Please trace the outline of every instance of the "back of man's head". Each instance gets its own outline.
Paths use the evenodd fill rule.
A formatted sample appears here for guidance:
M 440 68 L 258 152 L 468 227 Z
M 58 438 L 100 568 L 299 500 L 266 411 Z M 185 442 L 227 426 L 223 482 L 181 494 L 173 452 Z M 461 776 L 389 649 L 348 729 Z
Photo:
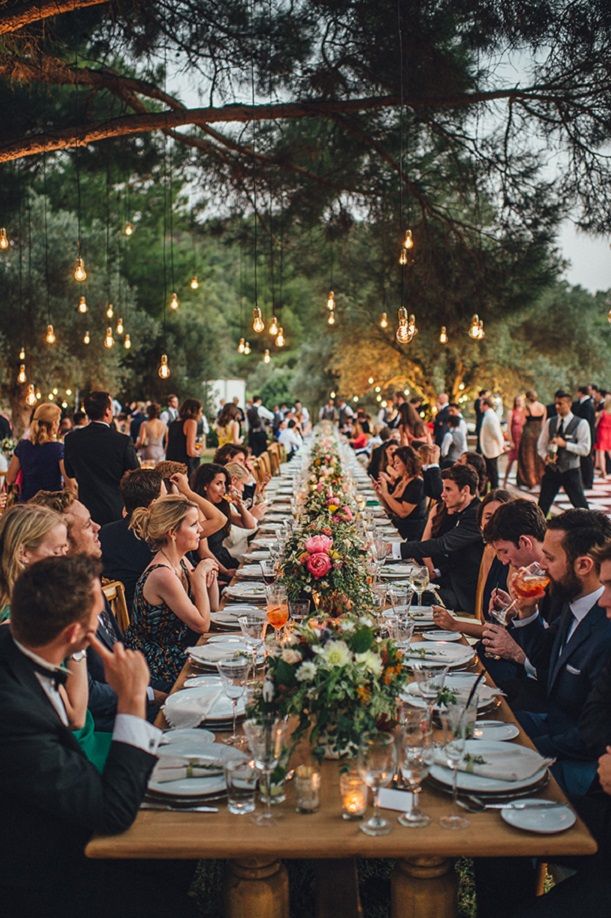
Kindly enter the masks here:
M 461 419 L 457 416 L 451 414 L 447 419 L 447 423 L 448 427 L 452 428 L 456 428 L 460 427 L 461 423 Z
M 120 482 L 120 489 L 128 518 L 137 507 L 148 507 L 152 501 L 160 496 L 162 477 L 160 473 L 153 469 L 145 469 L 140 468 L 126 471 Z
M 579 557 L 591 554 L 594 549 L 604 544 L 611 536 L 611 520 L 604 512 L 577 508 L 573 508 L 562 513 L 550 520 L 547 525 L 548 531 L 559 531 L 563 532 L 562 545 L 570 565 Z
M 109 393 L 104 391 L 93 391 L 84 399 L 84 408 L 87 415 L 91 421 L 102 420 L 106 413 L 112 406 L 112 402 Z
M 518 498 L 498 508 L 486 526 L 484 532 L 484 538 L 487 543 L 493 543 L 499 541 L 508 541 L 518 546 L 521 536 L 528 536 L 539 542 L 543 542 L 546 529 L 546 521 L 545 516 L 539 506 L 533 501 L 522 498 Z
M 96 559 L 83 555 L 45 558 L 26 568 L 16 582 L 11 599 L 11 630 L 16 640 L 28 647 L 42 647 L 54 641 L 65 628 L 76 622 L 86 623 L 91 612 L 92 594 L 94 583 L 101 573 L 101 565 Z
M 39 490 L 28 502 L 28 503 L 49 508 L 62 515 L 67 512 L 76 499 L 73 493 L 69 491 L 55 491 Z

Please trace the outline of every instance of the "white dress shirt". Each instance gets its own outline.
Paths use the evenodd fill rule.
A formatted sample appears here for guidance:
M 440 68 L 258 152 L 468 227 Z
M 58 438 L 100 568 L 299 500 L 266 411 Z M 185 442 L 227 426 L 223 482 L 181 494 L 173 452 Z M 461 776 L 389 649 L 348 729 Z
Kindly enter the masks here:
M 497 415 L 493 409 L 488 408 L 484 413 L 480 430 L 479 439 L 482 452 L 485 458 L 492 459 L 499 457 L 503 453 L 504 447 L 504 439 L 502 429 Z
M 591 450 L 591 435 L 589 425 L 585 419 L 580 420 L 573 434 L 574 440 L 566 441 L 565 449 L 569 452 L 581 456 L 588 456 Z M 537 443 L 537 451 L 540 457 L 545 460 L 548 454 L 548 445 L 550 440 L 549 431 L 550 419 L 548 419 L 544 425 Z M 558 417 L 558 422 L 556 431 L 563 420 L 565 431 L 574 416 L 570 411 L 564 418 Z
M 602 595 L 604 588 L 601 586 L 591 593 L 576 599 L 568 604 L 573 616 L 573 620 L 568 632 L 565 644 L 569 642 L 573 636 L 579 625 L 598 601 Z M 522 619 L 513 619 L 512 627 L 517 628 L 523 627 L 535 621 L 539 616 L 538 607 L 533 614 L 526 618 Z

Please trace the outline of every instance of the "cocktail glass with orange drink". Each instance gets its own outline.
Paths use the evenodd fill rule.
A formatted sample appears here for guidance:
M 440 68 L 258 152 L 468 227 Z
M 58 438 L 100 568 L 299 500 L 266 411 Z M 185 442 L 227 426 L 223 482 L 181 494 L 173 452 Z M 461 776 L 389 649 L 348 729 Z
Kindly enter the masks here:
M 538 562 L 534 562 L 526 567 L 520 569 L 514 578 L 512 586 L 515 593 L 522 599 L 532 599 L 541 598 L 550 582 L 550 577 Z
M 285 587 L 276 583 L 266 586 L 267 612 L 267 622 L 273 626 L 277 638 L 280 631 L 287 623 L 289 616 L 289 610 L 287 593 Z

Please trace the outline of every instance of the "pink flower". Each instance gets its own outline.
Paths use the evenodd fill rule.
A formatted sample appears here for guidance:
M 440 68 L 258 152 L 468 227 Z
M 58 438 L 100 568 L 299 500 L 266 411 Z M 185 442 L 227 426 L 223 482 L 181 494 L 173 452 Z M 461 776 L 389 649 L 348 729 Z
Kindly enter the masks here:
M 344 506 L 337 515 L 344 521 L 348 522 L 353 519 L 353 515 L 351 510 L 348 506 Z
M 316 579 L 322 579 L 329 573 L 332 568 L 332 564 L 328 555 L 322 552 L 317 552 L 310 555 L 306 563 L 306 566 L 310 574 Z
M 316 535 L 311 537 L 306 541 L 304 546 L 306 550 L 311 553 L 325 553 L 329 551 L 333 544 L 333 540 L 324 535 Z

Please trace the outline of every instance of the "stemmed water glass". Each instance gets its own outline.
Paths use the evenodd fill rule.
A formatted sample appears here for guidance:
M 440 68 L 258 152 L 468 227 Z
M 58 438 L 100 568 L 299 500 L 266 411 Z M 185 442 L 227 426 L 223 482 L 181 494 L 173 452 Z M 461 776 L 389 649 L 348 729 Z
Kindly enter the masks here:
M 410 828 L 424 827 L 430 823 L 430 817 L 423 813 L 419 805 L 419 796 L 423 779 L 427 776 L 434 757 L 434 747 L 431 720 L 427 712 L 417 709 L 409 709 L 404 712 L 399 738 L 400 748 L 400 773 L 409 786 L 412 795 L 410 809 L 397 818 L 402 826 Z
M 429 576 L 429 569 L 424 565 L 418 565 L 413 568 L 409 577 L 410 582 L 413 589 L 417 593 L 418 606 L 422 606 L 422 595 L 428 588 L 430 579 Z
M 435 667 L 420 663 L 415 663 L 412 667 L 415 682 L 418 686 L 421 695 L 426 703 L 429 720 L 432 721 L 435 706 L 440 693 L 442 692 L 449 669 L 448 667 Z
M 358 758 L 358 769 L 364 781 L 373 791 L 373 816 L 360 826 L 362 832 L 371 836 L 386 835 L 391 831 L 391 823 L 380 815 L 378 803 L 378 794 L 380 787 L 389 785 L 396 768 L 396 746 L 394 737 L 391 733 L 377 732 L 368 732 L 363 735 L 361 740 Z
M 457 812 L 457 793 L 458 771 L 465 754 L 466 740 L 472 737 L 478 708 L 478 696 L 476 692 L 467 706 L 466 699 L 459 700 L 456 704 L 450 704 L 441 715 L 446 741 L 444 750 L 447 764 L 453 774 L 452 791 L 453 813 L 440 819 L 440 825 L 447 829 L 460 829 L 468 827 L 469 820 Z
M 265 779 L 265 790 L 264 799 L 266 808 L 264 813 L 252 818 L 257 825 L 264 827 L 277 825 L 271 811 L 271 777 L 282 756 L 287 728 L 286 720 L 268 717 L 259 722 L 248 720 L 244 722 L 243 727 L 246 738 L 256 766 L 262 773 Z
M 256 664 L 258 652 L 263 645 L 267 621 L 266 614 L 261 611 L 254 610 L 241 615 L 238 619 L 242 633 L 246 640 L 251 651 L 252 659 L 252 671 L 253 681 L 256 677 Z
M 241 746 L 244 739 L 236 734 L 238 700 L 244 695 L 250 666 L 250 662 L 242 658 L 229 658 L 216 663 L 225 695 L 232 701 L 233 714 L 232 735 L 225 742 L 229 745 Z

